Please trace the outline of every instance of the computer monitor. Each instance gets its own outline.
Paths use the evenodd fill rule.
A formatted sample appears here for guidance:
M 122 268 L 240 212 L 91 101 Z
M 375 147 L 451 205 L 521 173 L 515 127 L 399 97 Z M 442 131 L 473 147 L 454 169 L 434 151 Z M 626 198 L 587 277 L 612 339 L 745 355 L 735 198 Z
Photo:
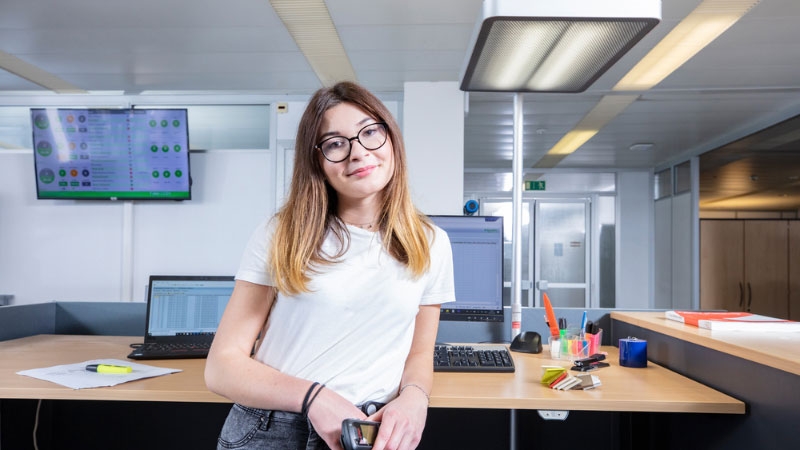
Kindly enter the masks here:
M 503 322 L 503 218 L 490 216 L 456 216 L 430 215 L 430 219 L 447 233 L 452 247 L 456 301 L 444 304 L 441 309 L 440 320 L 459 321 Z

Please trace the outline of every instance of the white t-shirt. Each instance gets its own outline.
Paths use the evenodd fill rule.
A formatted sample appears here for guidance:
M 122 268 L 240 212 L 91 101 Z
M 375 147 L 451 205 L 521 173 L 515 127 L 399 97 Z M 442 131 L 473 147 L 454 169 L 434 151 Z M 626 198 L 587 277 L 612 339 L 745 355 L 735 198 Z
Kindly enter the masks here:
M 412 341 L 416 316 L 420 305 L 439 304 L 455 300 L 452 252 L 447 234 L 437 226 L 431 248 L 431 266 L 421 277 L 414 279 L 406 267 L 389 255 L 381 244 L 380 234 L 349 226 L 350 246 L 339 262 L 317 268 L 319 273 L 310 274 L 309 292 L 294 296 L 278 295 L 268 320 L 264 337 L 255 355 L 256 359 L 284 373 L 307 380 L 321 382 L 356 405 L 371 401 L 386 402 L 396 396 L 405 363 Z M 247 246 L 236 278 L 258 284 L 270 286 L 274 284 L 266 270 L 266 258 L 274 231 L 273 221 L 265 221 L 253 234 Z M 323 245 L 326 254 L 335 255 L 340 247 L 333 233 L 328 233 Z

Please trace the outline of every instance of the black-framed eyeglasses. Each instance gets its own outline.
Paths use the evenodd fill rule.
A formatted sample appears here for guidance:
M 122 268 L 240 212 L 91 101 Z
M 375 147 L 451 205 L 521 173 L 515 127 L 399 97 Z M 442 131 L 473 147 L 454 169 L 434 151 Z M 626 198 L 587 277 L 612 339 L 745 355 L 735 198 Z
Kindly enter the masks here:
M 337 163 L 345 160 L 350 156 L 352 147 L 352 141 L 356 140 L 366 149 L 371 151 L 376 150 L 383 146 L 387 140 L 388 132 L 387 124 L 382 122 L 379 122 L 367 125 L 360 130 L 356 136 L 349 138 L 342 136 L 333 136 L 323 140 L 314 147 L 320 150 L 325 158 L 330 162 Z

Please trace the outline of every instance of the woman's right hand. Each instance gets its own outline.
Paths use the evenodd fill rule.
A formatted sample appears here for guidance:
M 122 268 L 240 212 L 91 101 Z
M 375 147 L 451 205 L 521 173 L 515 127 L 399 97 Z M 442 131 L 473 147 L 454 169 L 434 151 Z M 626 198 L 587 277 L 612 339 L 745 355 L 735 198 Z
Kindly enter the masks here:
M 331 450 L 343 450 L 340 442 L 342 423 L 345 418 L 365 419 L 366 415 L 358 408 L 343 397 L 331 390 L 323 387 L 316 398 L 310 406 L 307 413 L 310 421 L 318 435 L 324 440 Z

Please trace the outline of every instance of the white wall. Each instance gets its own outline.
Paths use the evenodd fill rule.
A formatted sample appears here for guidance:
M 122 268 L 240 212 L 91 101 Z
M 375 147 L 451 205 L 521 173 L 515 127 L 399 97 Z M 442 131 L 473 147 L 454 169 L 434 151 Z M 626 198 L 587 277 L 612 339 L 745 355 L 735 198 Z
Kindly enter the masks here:
M 464 93 L 458 89 L 458 82 L 416 82 L 405 83 L 403 124 L 408 163 L 409 179 L 413 200 L 418 209 L 427 214 L 440 214 L 461 215 L 463 210 L 464 144 Z
M 274 211 L 274 180 L 271 151 L 251 151 L 221 150 L 191 155 L 193 185 L 191 201 L 180 203 L 134 203 L 133 238 L 133 300 L 144 300 L 146 280 L 150 274 L 234 275 L 247 241 L 257 225 Z
M 652 237 L 654 233 L 653 221 L 652 180 L 652 172 L 619 172 L 618 177 L 617 193 L 618 207 L 617 235 L 616 308 L 623 309 L 631 309 L 652 307 L 653 289 L 653 273 L 652 269 L 653 253 Z
M 122 250 L 121 245 L 123 210 L 122 203 L 36 200 L 33 151 L 0 152 L 0 293 L 15 295 L 14 304 L 33 303 L 60 300 L 116 300 L 120 297 Z
M 15 305 L 53 301 L 144 301 L 144 287 L 150 274 L 179 274 L 234 275 L 247 239 L 260 221 L 273 211 L 271 151 L 217 151 L 191 154 L 193 187 L 192 200 L 181 202 L 135 202 L 36 200 L 33 159 L 30 151 L 12 153 L 0 152 L 0 292 L 15 295 Z

